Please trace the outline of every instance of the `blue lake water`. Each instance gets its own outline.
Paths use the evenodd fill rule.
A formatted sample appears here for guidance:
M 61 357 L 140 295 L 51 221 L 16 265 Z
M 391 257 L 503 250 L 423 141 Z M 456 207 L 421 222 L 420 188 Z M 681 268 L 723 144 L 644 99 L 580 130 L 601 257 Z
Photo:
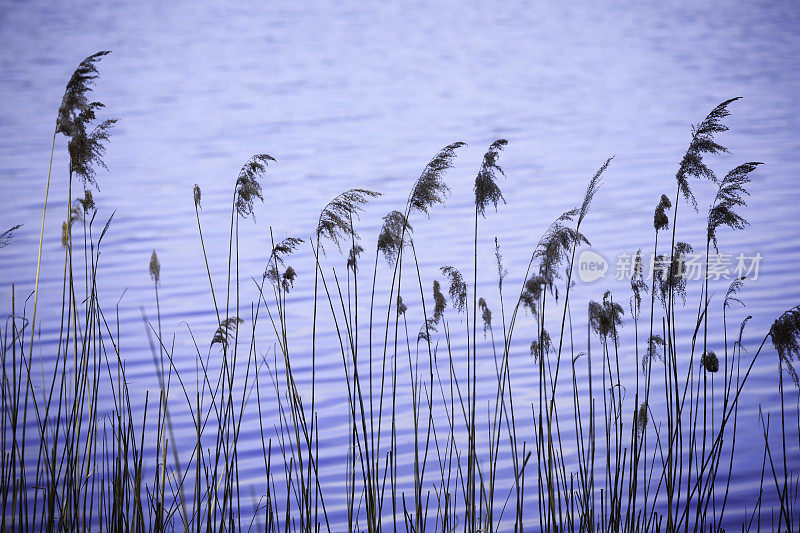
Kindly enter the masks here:
M 800 75 L 800 10 L 794 3 L 684 2 L 582 4 L 531 2 L 376 3 L 324 2 L 154 3 L 0 3 L 0 230 L 24 223 L 11 245 L 0 251 L 0 302 L 10 302 L 13 282 L 19 299 L 32 290 L 52 130 L 66 79 L 82 58 L 100 49 L 115 51 L 102 62 L 94 95 L 118 121 L 105 157 L 109 172 L 98 172 L 98 220 L 115 216 L 104 245 L 99 283 L 102 301 L 110 310 L 119 299 L 120 335 L 130 380 L 140 391 L 157 386 L 141 311 L 155 316 L 155 301 L 147 266 L 153 248 L 161 260 L 160 314 L 165 331 L 175 334 L 176 366 L 193 374 L 196 356 L 184 320 L 206 347 L 216 326 L 195 219 L 191 188 L 196 182 L 203 190 L 202 221 L 212 270 L 221 284 L 226 268 L 231 192 L 239 167 L 255 152 L 275 156 L 264 184 L 264 202 L 255 207 L 256 222 L 240 224 L 243 302 L 256 299 L 249 276 L 261 277 L 270 248 L 269 227 L 276 237 L 312 235 L 320 209 L 339 192 L 358 185 L 384 193 L 365 209 L 358 226 L 369 259 L 384 213 L 403 206 L 412 182 L 439 148 L 458 140 L 466 142 L 447 178 L 453 193 L 446 205 L 412 221 L 423 277 L 429 284 L 442 265 L 453 264 L 472 279 L 472 183 L 487 145 L 501 136 L 510 141 L 500 160 L 507 177 L 500 182 L 507 203 L 481 221 L 479 294 L 497 311 L 492 238 L 499 236 L 513 293 L 520 285 L 531 251 L 552 219 L 581 201 L 586 182 L 607 157 L 614 156 L 584 229 L 593 249 L 612 262 L 606 281 L 576 285 L 571 300 L 576 332 L 585 332 L 585 305 L 610 288 L 627 310 L 628 284 L 613 279 L 616 255 L 652 247 L 652 213 L 661 193 L 674 194 L 674 175 L 695 124 L 720 101 L 739 95 L 720 140 L 732 153 L 708 160 L 720 175 L 744 161 L 761 161 L 744 214 L 751 224 L 744 232 L 720 231 L 720 249 L 726 254 L 762 255 L 758 279 L 748 281 L 741 295 L 748 308 L 732 310 L 728 329 L 736 331 L 743 316 L 754 315 L 743 340 L 753 350 L 782 310 L 800 304 L 798 206 L 800 199 L 800 118 L 797 97 Z M 341 356 L 329 319 L 321 330 L 319 401 L 321 476 L 336 493 L 349 432 Z M 45 236 L 39 301 L 44 365 L 57 334 L 62 270 L 61 223 L 66 211 L 67 157 L 63 139 L 58 138 Z M 295 368 L 304 387 L 309 380 L 309 313 L 313 296 L 313 257 L 307 242 L 291 260 L 299 275 L 289 300 L 289 341 L 295 348 Z M 763 437 L 754 431 L 743 437 L 727 513 L 731 525 L 741 521 L 756 499 Z M 757 408 L 777 412 L 776 353 L 768 349 L 747 388 L 742 424 L 757 424 Z M 514 384 L 520 406 L 536 399 L 535 368 L 527 352 L 535 322 L 525 316 L 516 332 Z M 701 212 L 682 204 L 677 238 L 704 248 L 705 209 L 716 191 L 712 183 L 693 182 Z M 242 437 L 242 482 L 259 479 L 261 444 L 257 426 L 247 426 Z M 678 322 L 680 338 L 691 336 L 699 294 L 699 284 L 689 287 L 685 315 Z M 632 349 L 633 325 L 626 312 L 622 353 L 627 380 L 637 371 Z M 263 323 L 259 351 L 272 360 L 273 334 Z M 718 313 L 708 343 L 719 351 L 723 343 Z M 343 521 L 343 497 L 330 497 L 333 520 Z M 343 273 L 344 261 L 331 246 L 325 261 Z M 728 281 L 711 284 L 718 310 Z M 402 422 L 400 441 L 408 443 L 411 423 Z M 493 363 L 487 348 L 483 367 L 491 378 Z M 797 471 L 800 454 L 794 449 L 788 467 Z M 188 418 L 175 423 L 193 439 Z M 379 264 L 379 281 L 390 278 L 387 266 Z M 419 316 L 409 319 L 411 331 L 419 329 Z M 460 329 L 460 318 L 452 312 L 451 326 Z

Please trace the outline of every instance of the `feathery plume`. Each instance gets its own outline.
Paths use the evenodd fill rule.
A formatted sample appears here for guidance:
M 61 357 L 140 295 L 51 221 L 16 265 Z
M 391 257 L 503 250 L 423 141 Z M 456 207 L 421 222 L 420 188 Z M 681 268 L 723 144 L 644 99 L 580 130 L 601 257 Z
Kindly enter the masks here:
M 508 274 L 508 270 L 504 267 L 502 262 L 503 258 L 500 249 L 498 238 L 495 235 L 495 259 L 497 268 L 498 278 L 498 287 L 500 291 L 502 291 L 503 283 Z
M 95 203 L 93 199 L 93 195 L 90 190 L 86 189 L 84 192 L 84 197 L 77 199 L 77 203 L 78 202 L 82 208 L 84 215 L 89 211 L 95 208 Z
M 577 223 L 577 227 L 579 227 L 587 214 L 592 200 L 602 184 L 602 175 L 609 165 L 613 158 L 614 157 L 609 157 L 590 180 L 579 212 Z
M 654 268 L 654 277 L 656 277 L 661 301 L 666 305 L 667 296 L 672 289 L 685 301 L 687 279 L 686 274 L 686 256 L 692 252 L 692 247 L 687 243 L 680 241 L 676 243 L 674 253 L 671 260 L 665 255 L 661 254 L 656 258 Z
M 635 429 L 637 437 L 641 439 L 643 435 L 649 420 L 648 411 L 648 406 L 647 402 L 642 402 L 637 411 L 635 419 Z
M 197 208 L 201 208 L 201 190 L 199 186 L 200 185 L 195 184 L 193 188 L 193 195 L 194 203 Z
M 82 208 L 82 203 L 81 199 L 77 199 L 71 204 L 69 219 L 63 222 L 62 223 L 61 243 L 63 247 L 67 248 L 71 241 L 71 228 L 75 222 L 82 219 L 85 214 Z
M 296 278 L 297 274 L 295 270 L 292 266 L 288 266 L 282 275 L 282 283 L 284 292 L 289 292 L 290 288 L 293 288 L 293 284 Z
M 631 289 L 633 293 L 630 304 L 632 316 L 638 318 L 640 311 L 642 298 L 640 293 L 648 291 L 648 287 L 644 280 L 643 269 L 642 251 L 640 248 L 635 255 L 633 273 L 630 283 Z
M 731 282 L 725 296 L 724 303 L 724 308 L 727 309 L 734 303 L 738 303 L 744 307 L 745 305 L 743 301 L 737 296 L 738 292 L 742 289 L 746 277 L 742 276 L 735 279 Z
M 707 238 L 714 244 L 714 249 L 718 251 L 717 230 L 720 226 L 727 226 L 733 229 L 742 229 L 750 223 L 733 210 L 738 206 L 746 206 L 745 197 L 750 194 L 745 187 L 750 181 L 749 174 L 756 169 L 760 162 L 749 162 L 738 166 L 729 172 L 720 183 L 718 190 L 708 214 L 707 223 Z
M 496 210 L 499 202 L 505 200 L 499 187 L 495 182 L 497 173 L 504 176 L 503 170 L 497 163 L 500 151 L 507 145 L 508 141 L 504 139 L 498 139 L 491 144 L 484 156 L 481 168 L 476 177 L 474 185 L 475 203 L 478 213 L 485 217 L 485 209 L 491 202 Z
M 481 315 L 483 322 L 483 326 L 484 338 L 486 338 L 487 331 L 491 328 L 492 316 L 492 312 L 488 307 L 485 299 L 481 297 L 478 301 L 478 306 L 481 311 Z
M 692 206 L 697 210 L 697 202 L 689 186 L 688 177 L 703 178 L 716 182 L 716 177 L 713 172 L 703 161 L 703 154 L 727 153 L 728 149 L 714 141 L 715 134 L 727 131 L 728 127 L 720 121 L 729 115 L 728 105 L 741 98 L 737 97 L 724 101 L 714 108 L 701 123 L 692 127 L 692 138 L 676 174 L 676 179 L 681 193 L 687 201 L 691 202 Z
M 439 270 L 450 279 L 449 294 L 454 308 L 457 312 L 461 312 L 466 309 L 467 291 L 466 285 L 460 272 L 454 266 L 444 266 Z
M 522 305 L 529 310 L 532 315 L 538 315 L 538 310 L 537 305 L 545 289 L 552 286 L 550 281 L 542 275 L 533 275 L 526 280 L 520 298 Z
M 427 319 L 426 323 L 421 326 L 418 336 L 417 342 L 423 340 L 430 341 L 429 333 L 433 331 L 437 331 L 438 326 L 443 317 L 447 302 L 446 298 L 441 290 L 441 286 L 438 280 L 434 280 L 433 285 L 433 296 L 434 302 L 433 315 Z
M 100 51 L 84 59 L 75 70 L 67 83 L 58 112 L 57 125 L 57 132 L 62 133 L 67 136 L 72 136 L 72 130 L 75 119 L 81 112 L 93 105 L 89 101 L 87 96 L 92 90 L 92 85 L 99 75 L 96 65 L 104 56 L 110 53 L 110 51 Z
M 150 260 L 148 269 L 152 281 L 157 285 L 160 283 L 160 270 L 161 266 L 155 250 L 153 250 Z
M 534 258 L 538 258 L 540 262 L 539 269 L 539 274 L 547 280 L 549 286 L 552 287 L 552 282 L 559 277 L 559 268 L 561 264 L 567 257 L 573 246 L 583 243 L 590 244 L 586 237 L 576 230 L 565 225 L 564 221 L 571 221 L 580 211 L 576 208 L 562 214 L 550 225 L 539 242 L 534 252 Z
M 263 278 L 267 278 L 273 283 L 279 282 L 279 267 L 284 265 L 286 257 L 296 250 L 299 245 L 304 242 L 302 238 L 288 237 L 274 245 L 270 253 L 266 268 L 264 273 Z M 292 282 L 296 274 L 292 268 L 293 277 Z
M 357 273 L 358 264 L 357 266 L 359 256 L 364 252 L 364 248 L 358 244 L 353 244 L 350 249 L 348 256 L 347 264 L 347 268 L 352 270 L 354 274 Z
M 398 295 L 397 298 L 397 315 L 400 316 L 400 315 L 404 315 L 407 310 L 407 306 L 405 305 L 403 301 L 402 296 Z
M 441 290 L 441 286 L 438 280 L 434 280 L 433 285 L 434 309 L 433 317 L 434 325 L 438 324 L 443 317 L 447 302 L 445 297 Z
M 70 242 L 71 224 L 63 220 L 61 231 L 61 243 L 62 247 L 67 248 Z
M 393 264 L 398 256 L 404 232 L 410 233 L 413 229 L 409 223 L 405 215 L 399 211 L 395 210 L 383 217 L 384 222 L 379 236 L 377 245 L 378 249 L 384 256 L 389 264 Z
M 226 350 L 230 341 L 235 334 L 239 324 L 243 324 L 244 322 L 240 317 L 236 316 L 237 317 L 228 317 L 221 322 L 212 339 L 210 346 L 213 347 L 213 345 L 218 343 L 222 345 L 224 351 Z
M 429 209 L 434 205 L 443 203 L 450 189 L 444 181 L 445 172 L 451 167 L 457 149 L 466 145 L 462 142 L 456 142 L 445 147 L 428 163 L 420 176 L 415 183 L 411 191 L 407 202 L 406 213 L 406 219 L 413 210 L 429 215 Z
M 69 138 L 67 149 L 70 158 L 69 171 L 81 178 L 84 188 L 88 184 L 97 186 L 95 179 L 95 166 L 107 168 L 102 158 L 112 128 L 117 119 L 108 119 L 97 123 L 97 111 L 105 107 L 101 102 L 89 102 L 88 95 L 92 90 L 92 86 L 99 74 L 95 64 L 110 51 L 101 51 L 84 59 L 73 73 L 67 84 L 58 113 L 56 131 Z
M 793 364 L 800 352 L 800 306 L 788 310 L 774 322 L 770 330 L 770 335 L 774 346 L 778 354 L 780 361 L 785 367 L 792 379 L 796 387 L 800 388 L 800 381 Z
M 718 372 L 719 368 L 719 361 L 718 357 L 714 351 L 708 350 L 702 355 L 701 360 L 701 364 L 705 371 L 710 373 L 714 373 Z
M 550 353 L 551 351 L 555 351 L 552 345 L 552 341 L 549 333 L 546 329 L 542 329 L 542 331 L 540 339 L 534 339 L 530 345 L 530 353 L 537 362 L 540 352 L 546 354 Z
M 316 235 L 320 248 L 324 250 L 321 244 L 322 239 L 329 238 L 341 251 L 341 241 L 346 237 L 357 241 L 357 235 L 352 224 L 352 217 L 362 211 L 363 207 L 371 198 L 380 196 L 380 193 L 366 189 L 354 188 L 345 191 L 337 196 L 324 207 L 320 214 L 316 230 Z
M 649 364 L 655 359 L 663 360 L 662 352 L 659 351 L 659 347 L 665 347 L 665 340 L 659 335 L 651 335 L 648 342 L 648 346 L 641 363 L 642 365 L 642 371 L 645 372 Z
M 604 295 L 602 304 L 592 300 L 589 305 L 589 319 L 592 330 L 602 337 L 607 337 L 615 333 L 617 327 L 622 325 L 622 316 L 624 312 L 623 308 L 618 304 L 612 301 L 610 291 L 606 291 Z
M 23 226 L 19 224 L 10 228 L 1 234 L 0 235 L 0 249 L 1 249 L 7 246 L 13 238 L 16 231 Z
M 235 186 L 235 207 L 237 212 L 240 217 L 245 218 L 254 214 L 253 210 L 254 200 L 257 199 L 263 202 L 262 187 L 259 182 L 265 175 L 269 161 L 276 161 L 272 156 L 265 154 L 255 154 L 243 165 L 238 174 Z
M 671 201 L 667 195 L 662 194 L 659 202 L 655 210 L 654 215 L 653 224 L 656 231 L 658 231 L 669 228 L 669 219 L 666 211 L 672 207 Z

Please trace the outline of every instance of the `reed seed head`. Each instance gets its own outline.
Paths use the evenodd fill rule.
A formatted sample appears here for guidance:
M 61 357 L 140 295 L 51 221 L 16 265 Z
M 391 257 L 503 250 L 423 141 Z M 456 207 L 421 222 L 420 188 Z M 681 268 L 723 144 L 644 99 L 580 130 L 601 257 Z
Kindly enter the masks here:
M 633 274 L 631 278 L 630 284 L 633 294 L 630 305 L 633 318 L 638 318 L 640 311 L 642 298 L 641 296 L 641 292 L 648 293 L 648 287 L 644 280 L 643 269 L 642 250 L 639 248 L 634 259 L 634 263 Z
M 735 212 L 735 207 L 746 206 L 745 197 L 749 195 L 746 186 L 750 181 L 749 174 L 756 169 L 760 162 L 749 162 L 738 166 L 729 172 L 720 183 L 718 190 L 708 214 L 707 223 L 707 238 L 714 244 L 714 249 L 718 251 L 717 234 L 717 229 L 723 225 L 735 230 L 742 230 L 750 223 L 745 219 Z
M 294 237 L 288 237 L 274 245 L 270 253 L 266 268 L 263 277 L 268 279 L 274 284 L 278 283 L 282 277 L 279 273 L 279 267 L 283 266 L 288 255 L 294 252 L 304 240 Z M 290 286 L 294 279 L 292 276 Z M 292 273 L 296 274 L 292 268 Z M 286 281 L 285 276 L 282 280 Z
M 400 315 L 404 315 L 407 310 L 407 306 L 405 305 L 403 301 L 402 296 L 398 295 L 397 298 L 397 315 L 400 316 Z
M 665 347 L 665 340 L 659 335 L 651 335 L 648 342 L 648 346 L 642 359 L 641 364 L 643 373 L 646 371 L 648 366 L 652 363 L 653 359 L 663 360 L 662 352 L 658 349 Z
M 155 250 L 153 250 L 151 256 L 148 269 L 151 279 L 157 286 L 160 282 L 160 270 L 161 266 Z
M 377 245 L 378 251 L 382 253 L 389 264 L 393 264 L 399 254 L 400 247 L 404 239 L 404 233 L 410 233 L 414 230 L 408 222 L 407 217 L 399 211 L 395 210 L 383 217 L 384 222 L 379 236 Z
M 105 106 L 101 102 L 89 102 L 88 94 L 92 92 L 92 86 L 99 74 L 96 65 L 99 60 L 110 52 L 102 51 L 85 58 L 73 73 L 67 84 L 58 113 L 56 131 L 68 137 L 69 171 L 82 179 L 84 187 L 88 184 L 97 186 L 95 179 L 95 167 L 107 168 L 102 158 L 112 128 L 117 119 L 109 119 L 98 122 L 97 112 Z
M 595 333 L 604 338 L 611 336 L 616 336 L 616 327 L 622 325 L 622 316 L 624 312 L 623 308 L 612 300 L 610 291 L 607 291 L 604 295 L 602 304 L 592 300 L 589 305 L 589 316 L 590 326 Z
M 503 259 L 500 248 L 499 243 L 497 236 L 496 235 L 494 239 L 495 243 L 495 258 L 497 270 L 498 278 L 498 288 L 502 293 L 503 283 L 508 274 L 507 269 L 503 265 Z
M 292 266 L 288 266 L 282 275 L 283 290 L 288 293 L 291 288 L 293 288 L 293 284 L 297 276 L 297 274 L 295 270 Z
M 735 279 L 731 282 L 725 296 L 724 304 L 724 308 L 727 309 L 731 307 L 735 303 L 737 303 L 744 307 L 745 305 L 744 303 L 737 295 L 744 285 L 744 280 L 747 279 L 743 276 Z
M 774 322 L 770 330 L 770 334 L 774 348 L 776 349 L 780 362 L 789 374 L 796 387 L 800 388 L 800 381 L 793 364 L 800 353 L 800 305 L 786 312 Z
M 530 345 L 530 353 L 534 360 L 538 361 L 540 355 L 548 354 L 554 351 L 550 334 L 546 329 L 542 329 L 541 334 L 539 339 L 534 339 Z
M 497 173 L 504 176 L 502 168 L 497 163 L 500 151 L 507 145 L 508 141 L 504 139 L 498 139 L 491 144 L 484 156 L 481 167 L 476 177 L 474 185 L 475 203 L 477 211 L 480 215 L 485 216 L 485 209 L 491 203 L 496 211 L 499 201 L 506 202 L 499 187 L 496 182 Z
M 62 247 L 67 248 L 69 245 L 70 239 L 71 225 L 67 221 L 63 221 L 61 231 L 61 243 Z
M 338 195 L 325 206 L 319 216 L 316 232 L 318 244 L 323 251 L 322 240 L 327 239 L 331 241 L 341 250 L 341 243 L 343 239 L 357 240 L 358 236 L 355 231 L 352 222 L 353 216 L 357 216 L 363 210 L 363 206 L 372 198 L 380 196 L 379 192 L 358 188 L 352 188 Z
M 458 148 L 465 146 L 464 142 L 456 142 L 445 147 L 437 153 L 435 157 L 428 163 L 420 176 L 415 183 L 408 198 L 405 215 L 407 219 L 412 210 L 429 215 L 430 208 L 434 205 L 444 203 L 450 189 L 444 181 L 445 172 L 451 167 Z
M 466 309 L 467 293 L 467 287 L 460 272 L 454 266 L 443 266 L 440 270 L 450 280 L 449 293 L 454 308 L 458 313 L 462 312 Z
M 485 339 L 487 331 L 492 328 L 492 312 L 488 307 L 486 301 L 481 297 L 478 301 L 478 306 L 481 312 L 481 316 L 483 321 L 483 327 L 484 337 Z
M 671 201 L 667 195 L 662 194 L 659 202 L 655 210 L 654 215 L 653 224 L 656 231 L 660 231 L 669 227 L 669 219 L 666 211 L 672 207 Z
M 364 248 L 356 243 L 351 246 L 348 256 L 347 264 L 347 268 L 351 269 L 354 274 L 357 273 L 358 265 L 357 266 L 359 256 L 364 252 Z
M 193 195 L 195 207 L 200 208 L 201 206 L 201 190 L 200 188 L 196 183 L 193 188 Z
M 438 280 L 434 280 L 433 285 L 434 310 L 433 315 L 434 325 L 437 325 L 443 317 L 445 309 L 446 309 L 447 301 L 441 290 L 441 286 Z
M 642 402 L 639 407 L 636 414 L 635 421 L 635 428 L 637 437 L 640 439 L 642 438 L 649 420 L 648 411 L 648 406 L 647 402 Z
M 580 211 L 576 208 L 564 213 L 550 225 L 539 242 L 534 252 L 534 259 L 539 259 L 539 274 L 547 280 L 549 287 L 553 288 L 553 281 L 560 276 L 559 267 L 568 256 L 574 246 L 590 242 L 580 232 L 567 226 L 564 222 L 571 221 Z
M 577 227 L 579 227 L 587 214 L 592 200 L 602 184 L 602 175 L 609 165 L 613 158 L 613 156 L 606 160 L 602 166 L 598 169 L 594 176 L 590 179 L 578 216 L 577 223 Z
M 253 210 L 254 200 L 257 199 L 263 202 L 262 187 L 259 181 L 265 176 L 269 161 L 275 162 L 276 161 L 272 156 L 265 154 L 255 154 L 243 165 L 238 174 L 235 186 L 235 209 L 240 217 L 245 218 L 254 214 Z
M 680 296 L 685 304 L 687 278 L 686 274 L 687 268 L 686 262 L 688 256 L 693 250 L 692 246 L 684 242 L 680 241 L 675 244 L 674 252 L 671 259 L 665 255 L 661 254 L 656 258 L 654 268 L 654 276 L 656 279 L 659 290 L 659 295 L 663 304 L 666 305 L 667 297 L 671 291 Z
M 551 287 L 551 281 L 541 275 L 533 275 L 527 279 L 523 287 L 520 298 L 522 305 L 529 310 L 532 315 L 536 316 L 538 313 L 538 304 L 545 289 Z
M 95 203 L 93 199 L 93 195 L 90 190 L 86 189 L 84 192 L 84 197 L 81 199 L 77 199 L 83 209 L 84 215 L 89 211 L 95 208 Z
M 104 56 L 110 53 L 110 51 L 100 51 L 84 59 L 75 70 L 67 83 L 58 114 L 57 125 L 57 132 L 72 136 L 71 130 L 76 116 L 90 105 L 87 95 L 92 91 L 92 86 L 99 75 L 96 65 Z
M 701 358 L 701 363 L 706 372 L 713 373 L 718 372 L 719 368 L 719 361 L 718 357 L 714 351 L 708 349 Z
M 227 350 L 229 344 L 235 335 L 239 325 L 245 323 L 240 317 L 236 316 L 237 317 L 229 317 L 223 320 L 215 332 L 211 342 L 210 347 L 218 343 L 222 345 L 223 350 Z
M 728 149 L 714 141 L 715 134 L 727 131 L 728 127 L 721 121 L 730 114 L 728 108 L 729 104 L 741 98 L 737 97 L 722 102 L 711 111 L 702 122 L 692 127 L 692 137 L 688 148 L 682 160 L 676 175 L 676 179 L 681 193 L 688 202 L 697 210 L 697 202 L 690 188 L 688 177 L 703 178 L 716 182 L 716 176 L 703 160 L 704 154 L 728 153 Z
M 0 234 L 0 249 L 4 248 L 4 247 L 8 246 L 13 238 L 16 231 L 23 226 L 19 224 L 12 227 Z

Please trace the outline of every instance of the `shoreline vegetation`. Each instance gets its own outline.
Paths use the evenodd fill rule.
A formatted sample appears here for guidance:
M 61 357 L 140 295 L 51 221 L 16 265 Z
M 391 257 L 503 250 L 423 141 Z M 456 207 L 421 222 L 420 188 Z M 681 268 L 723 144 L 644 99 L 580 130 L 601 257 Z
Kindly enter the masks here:
M 717 141 L 735 98 L 722 102 L 694 127 L 671 189 L 654 203 L 652 255 L 661 259 L 651 280 L 644 271 L 640 249 L 627 294 L 605 293 L 601 301 L 571 301 L 577 250 L 585 243 L 586 218 L 612 159 L 606 160 L 590 179 L 583 199 L 548 226 L 531 252 L 522 287 L 509 286 L 498 237 L 492 251 L 478 246 L 487 219 L 506 201 L 500 187 L 504 138 L 489 145 L 474 181 L 473 272 L 442 266 L 436 279 L 423 279 L 413 229 L 448 198 L 447 172 L 464 143 L 455 142 L 436 153 L 413 184 L 405 204 L 386 214 L 376 243 L 355 231 L 359 213 L 379 192 L 355 188 L 334 197 L 321 211 L 313 235 L 276 239 L 269 229 L 271 251 L 262 274 L 255 278 L 239 270 L 239 222 L 254 216 L 272 156 L 258 153 L 245 162 L 232 185 L 227 251 L 206 249 L 201 189 L 194 185 L 195 220 L 217 329 L 206 338 L 192 334 L 197 369 L 193 376 L 177 370 L 172 342 L 162 329 L 159 294 L 161 265 L 154 249 L 148 266 L 155 298 L 155 321 L 146 321 L 159 390 L 139 391 L 128 388 L 124 351 L 119 344 L 119 311 L 102 308 L 96 282 L 103 241 L 114 215 L 100 228 L 92 192 L 115 121 L 101 118 L 105 106 L 89 99 L 105 50 L 84 59 L 69 80 L 57 115 L 47 176 L 34 293 L 22 302 L 14 292 L 2 334 L 2 421 L 0 425 L 0 530 L 129 530 L 398 531 L 715 531 L 725 529 L 737 449 L 756 446 L 762 451 L 761 477 L 746 510 L 743 530 L 795 531 L 799 526 L 798 473 L 788 459 L 800 449 L 796 362 L 800 349 L 800 307 L 775 310 L 775 320 L 755 347 L 742 343 L 748 321 L 728 323 L 728 310 L 744 305 L 738 296 L 745 279 L 734 279 L 722 300 L 711 298 L 708 279 L 700 281 L 700 302 L 686 303 L 685 256 L 693 247 L 677 239 L 681 212 L 707 210 L 705 261 L 721 240 L 747 227 L 744 211 L 752 175 L 762 163 L 748 161 L 717 177 L 705 160 L 728 150 Z M 346 462 L 336 467 L 344 482 L 333 488 L 320 479 L 319 356 L 338 352 L 347 395 L 349 437 Z M 61 317 L 52 365 L 43 368 L 37 314 L 45 214 L 63 207 Z M 313 312 L 307 346 L 289 345 L 291 294 L 297 273 L 290 260 L 299 246 L 310 246 L 314 261 Z M 780 402 L 779 421 L 765 413 L 741 441 L 740 399 L 757 360 L 774 366 Z M 240 484 L 240 437 L 243 427 L 259 428 L 263 482 L 250 489 Z M 48 206 L 53 152 L 65 139 L 69 157 L 67 206 Z M 531 364 L 536 401 L 522 403 L 515 394 L 514 357 Z M 536 322 L 528 354 L 511 345 L 523 314 Z M 700 206 L 690 186 L 701 179 L 718 189 L 708 208 Z M 298 357 L 311 359 L 311 387 L 298 386 L 293 369 Z M 677 316 L 689 313 L 695 328 L 688 342 L 678 336 Z M 195 438 L 176 440 L 174 420 L 189 420 Z M 636 360 L 635 383 L 622 383 L 622 361 Z M 227 271 L 213 272 L 207 257 L 226 252 Z M 493 279 L 496 294 L 478 295 L 480 279 Z M 586 312 L 587 331 L 573 330 L 572 315 Z M 497 269 L 479 272 L 479 256 L 492 255 Z M 257 301 L 241 301 L 241 290 L 255 282 Z M 708 335 L 722 329 L 723 349 L 712 350 Z M 635 329 L 633 346 L 620 341 L 622 326 Z M 494 373 L 478 372 L 479 360 L 493 359 Z M 347 263 L 343 272 L 329 264 L 337 251 Z M 0 235 L 0 249 L 10 243 L 17 226 Z M 392 283 L 378 287 L 379 269 L 387 269 Z M 334 343 L 321 341 L 320 330 L 335 330 Z M 274 345 L 271 362 L 257 343 Z M 266 402 L 277 402 L 276 417 L 265 413 Z M 492 400 L 479 399 L 490 387 Z

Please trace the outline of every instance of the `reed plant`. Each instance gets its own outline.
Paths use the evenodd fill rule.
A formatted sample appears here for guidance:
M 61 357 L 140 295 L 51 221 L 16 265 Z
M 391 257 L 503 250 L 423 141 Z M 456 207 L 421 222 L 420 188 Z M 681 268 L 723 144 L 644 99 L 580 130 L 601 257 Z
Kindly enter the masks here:
M 708 276 L 697 284 L 697 310 L 687 305 L 686 255 L 693 247 L 677 239 L 678 206 L 698 206 L 690 177 L 714 183 L 702 244 L 707 272 L 712 252 L 731 230 L 743 230 L 751 177 L 761 162 L 743 162 L 718 180 L 707 158 L 727 151 L 716 139 L 735 99 L 724 101 L 691 131 L 689 145 L 676 173 L 675 200 L 662 194 L 653 213 L 653 257 L 658 259 L 651 279 L 641 249 L 634 255 L 629 295 L 608 290 L 591 302 L 575 302 L 573 276 L 579 248 L 589 243 L 591 206 L 613 159 L 604 161 L 589 179 L 583 199 L 547 226 L 538 242 L 533 242 L 526 271 L 512 278 L 504 262 L 499 235 L 491 252 L 479 246 L 487 209 L 506 201 L 497 179 L 504 174 L 498 158 L 508 143 L 504 138 L 489 144 L 474 179 L 473 258 L 471 272 L 454 263 L 440 266 L 431 280 L 414 237 L 423 215 L 435 223 L 449 194 L 448 174 L 463 143 L 446 145 L 413 182 L 405 204 L 385 215 L 375 241 L 359 234 L 356 226 L 364 206 L 380 195 L 366 188 L 347 189 L 322 207 L 316 223 L 298 237 L 276 239 L 270 226 L 264 239 L 264 273 L 245 275 L 240 270 L 239 222 L 255 218 L 269 167 L 277 164 L 265 153 L 249 158 L 233 178 L 225 271 L 215 273 L 203 231 L 202 192 L 197 184 L 191 193 L 214 327 L 198 333 L 185 323 L 170 333 L 161 319 L 162 267 L 154 250 L 146 267 L 153 284 L 154 322 L 142 311 L 157 386 L 151 392 L 130 388 L 118 301 L 111 310 L 98 293 L 104 236 L 112 230 L 112 214 L 99 233 L 93 192 L 114 121 L 97 119 L 102 104 L 88 100 L 103 51 L 81 62 L 65 89 L 53 137 L 67 136 L 67 217 L 63 226 L 63 269 L 59 324 L 37 325 L 38 284 L 44 221 L 33 294 L 21 298 L 12 285 L 9 314 L 1 332 L 0 529 L 55 530 L 262 530 L 265 531 L 719 531 L 731 528 L 731 497 L 742 450 L 740 416 L 747 385 L 757 368 L 775 366 L 778 412 L 761 413 L 757 435 L 744 435 L 762 458 L 758 491 L 751 495 L 742 530 L 793 531 L 799 522 L 797 461 L 800 433 L 797 403 L 800 306 L 782 311 L 754 346 L 748 320 L 729 329 L 730 312 L 742 305 L 745 279 L 734 278 L 721 301 L 714 300 Z M 346 449 L 338 456 L 321 415 L 319 380 L 339 380 L 346 403 Z M 310 334 L 297 343 L 295 280 L 314 271 Z M 481 258 L 492 256 L 494 294 L 479 294 Z M 340 376 L 319 375 L 340 357 Z M 15 227 L 0 235 L 0 246 L 12 245 Z M 307 246 L 314 265 L 305 265 L 296 252 Z M 255 444 L 259 472 L 244 458 Z M 508 300 L 508 280 L 520 280 L 519 291 Z M 175 341 L 179 333 L 190 339 L 190 354 Z M 370 273 L 362 257 L 374 253 Z M 51 184 L 45 186 L 43 222 Z

